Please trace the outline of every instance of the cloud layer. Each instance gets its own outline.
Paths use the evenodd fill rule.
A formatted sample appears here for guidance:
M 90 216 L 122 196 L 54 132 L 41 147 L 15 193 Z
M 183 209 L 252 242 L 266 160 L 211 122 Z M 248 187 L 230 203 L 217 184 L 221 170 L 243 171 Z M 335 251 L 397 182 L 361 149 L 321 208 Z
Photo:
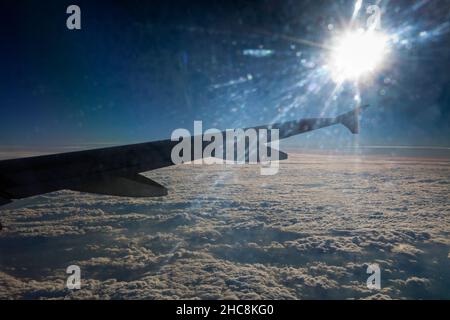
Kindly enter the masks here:
M 258 166 L 233 167 L 184 165 L 145 174 L 170 188 L 169 197 L 148 199 L 119 198 L 63 191 L 16 202 L 1 211 L 1 220 L 5 227 L 0 236 L 0 298 L 151 299 L 329 299 L 450 298 L 450 209 L 448 200 L 450 169 L 449 162 L 443 160 L 340 156 L 291 155 L 289 161 L 283 162 L 277 176 L 260 176 Z M 70 291 L 65 288 L 65 269 L 72 264 L 81 266 L 82 290 Z M 381 290 L 368 290 L 366 268 L 376 262 L 381 268 Z

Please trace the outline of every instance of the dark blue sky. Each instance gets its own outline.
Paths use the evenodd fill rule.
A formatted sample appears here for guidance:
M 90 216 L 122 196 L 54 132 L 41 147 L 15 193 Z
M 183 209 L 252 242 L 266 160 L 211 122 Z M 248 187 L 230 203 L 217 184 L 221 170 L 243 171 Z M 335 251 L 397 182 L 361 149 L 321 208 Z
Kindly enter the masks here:
M 346 84 L 333 94 L 334 84 L 319 70 L 329 53 L 319 46 L 306 45 L 301 39 L 321 44 L 327 43 L 335 31 L 343 28 L 353 12 L 354 1 L 77 1 L 7 1 L 1 3 L 0 98 L 0 146 L 48 146 L 132 143 L 167 138 L 176 127 L 192 128 L 193 120 L 203 120 L 206 127 L 228 128 L 248 126 L 309 116 L 332 115 L 354 108 L 355 86 Z M 388 63 L 371 81 L 360 86 L 361 101 L 372 105 L 363 118 L 363 131 L 358 141 L 364 145 L 393 145 L 450 146 L 450 80 L 449 1 L 442 0 L 422 1 L 380 1 L 383 8 L 382 27 L 386 33 L 399 35 L 392 45 Z M 346 144 L 351 137 L 345 130 L 327 129 L 296 139 L 300 146 Z M 82 31 L 69 31 L 66 27 L 66 7 L 71 4 L 79 4 L 82 12 Z M 243 53 L 249 50 L 271 50 L 269 55 L 261 57 Z M 376 1 L 364 1 L 365 6 Z

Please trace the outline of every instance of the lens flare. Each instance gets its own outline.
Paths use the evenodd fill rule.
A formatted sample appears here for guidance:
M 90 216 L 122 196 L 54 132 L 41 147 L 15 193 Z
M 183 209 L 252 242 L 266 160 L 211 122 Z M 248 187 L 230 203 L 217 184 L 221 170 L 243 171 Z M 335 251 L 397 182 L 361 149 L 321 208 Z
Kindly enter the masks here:
M 387 36 L 379 32 L 373 31 L 366 31 L 362 29 L 356 31 L 348 32 L 338 38 L 335 45 L 332 50 L 330 68 L 334 80 L 338 82 L 342 82 L 346 80 L 357 80 L 366 75 L 374 72 L 377 68 L 381 66 L 387 52 Z

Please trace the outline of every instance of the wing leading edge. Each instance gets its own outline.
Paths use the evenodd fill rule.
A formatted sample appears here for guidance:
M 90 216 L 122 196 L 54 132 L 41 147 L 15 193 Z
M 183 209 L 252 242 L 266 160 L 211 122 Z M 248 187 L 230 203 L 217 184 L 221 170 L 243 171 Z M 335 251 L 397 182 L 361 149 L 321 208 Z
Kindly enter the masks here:
M 77 191 L 118 196 L 141 197 L 167 196 L 167 189 L 158 183 L 139 174 L 139 173 L 173 165 L 171 158 L 172 149 L 179 141 L 163 140 L 145 143 L 114 147 L 66 153 L 0 161 L 0 206 L 9 203 L 13 199 L 19 199 L 65 189 Z M 283 139 L 306 132 L 338 124 L 343 124 L 354 134 L 359 132 L 359 112 L 367 106 L 356 108 L 348 113 L 332 118 L 314 118 L 280 123 L 264 126 L 254 127 L 254 129 L 279 129 L 279 139 Z M 271 148 L 271 152 L 279 152 L 279 160 L 287 159 L 287 154 Z M 192 150 L 191 159 L 196 160 L 196 156 Z M 211 142 L 203 142 L 204 149 Z M 220 154 L 215 156 L 220 158 Z M 225 135 L 225 131 L 221 133 Z

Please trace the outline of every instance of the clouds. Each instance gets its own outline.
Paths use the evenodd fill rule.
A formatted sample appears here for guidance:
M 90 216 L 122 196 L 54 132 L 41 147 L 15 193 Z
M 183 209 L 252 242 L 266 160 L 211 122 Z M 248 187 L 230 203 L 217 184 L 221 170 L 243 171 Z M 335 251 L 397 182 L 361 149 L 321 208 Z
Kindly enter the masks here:
M 448 180 L 450 165 L 445 161 L 429 163 L 425 160 L 390 159 L 373 157 L 357 158 L 352 156 L 326 157 L 311 155 L 293 156 L 281 165 L 280 173 L 274 177 L 260 177 L 258 167 L 182 166 L 155 171 L 147 174 L 170 188 L 169 197 L 145 199 L 119 198 L 62 191 L 15 203 L 3 210 L 1 219 L 6 228 L 0 235 L 0 298 L 31 298 L 170 299 L 175 298 L 198 299 L 304 299 L 325 298 L 329 299 L 448 298 L 450 281 L 449 256 L 450 213 L 448 207 L 449 184 L 441 183 Z M 72 292 L 65 289 L 66 267 L 72 264 L 80 265 L 82 272 L 82 290 Z M 366 287 L 367 265 L 377 262 L 381 267 L 382 290 L 373 292 Z

